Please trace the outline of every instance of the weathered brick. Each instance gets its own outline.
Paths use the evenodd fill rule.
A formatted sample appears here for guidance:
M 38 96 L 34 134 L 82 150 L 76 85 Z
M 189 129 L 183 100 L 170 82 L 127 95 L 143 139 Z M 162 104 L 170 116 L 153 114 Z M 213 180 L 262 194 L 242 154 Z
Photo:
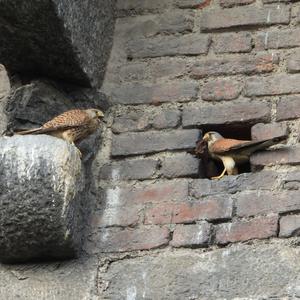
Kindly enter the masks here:
M 251 136 L 253 140 L 259 140 L 268 139 L 276 137 L 284 137 L 288 135 L 288 129 L 287 124 L 279 123 L 273 123 L 267 124 L 259 123 L 254 125 L 251 129 Z
M 147 111 L 141 110 L 132 110 L 132 109 L 114 118 L 114 122 L 112 126 L 113 133 L 122 133 L 130 131 L 142 131 L 146 129 L 158 129 L 173 128 L 178 126 L 180 119 L 181 113 L 179 110 L 175 109 L 151 110 Z
M 118 187 L 108 188 L 105 192 L 105 203 L 103 200 L 104 210 L 110 208 L 120 208 L 119 212 L 116 213 L 122 212 L 123 207 L 144 207 L 145 204 L 171 202 L 176 202 L 183 201 L 188 198 L 188 182 L 185 180 L 173 180 L 171 181 L 166 181 L 155 183 L 150 183 L 146 182 L 137 186 L 125 187 Z
M 265 26 L 269 26 L 275 24 L 288 24 L 290 19 L 290 14 L 289 7 L 284 5 L 275 5 L 277 6 L 260 8 L 252 6 L 250 7 L 245 7 L 233 8 L 229 10 L 214 9 L 205 11 L 202 16 L 201 23 L 201 30 L 205 31 L 212 30 L 230 28 L 245 26 L 258 26 L 256 25 Z
M 266 217 L 259 217 L 249 220 L 239 220 L 232 223 L 221 224 L 216 227 L 216 243 L 221 244 L 226 244 L 232 242 L 238 242 L 245 241 L 253 239 L 264 239 L 272 237 L 277 236 L 278 222 L 278 216 L 276 215 Z
M 262 214 L 279 213 L 284 213 L 289 212 L 296 211 L 300 209 L 299 195 L 299 191 L 275 191 L 277 192 L 269 191 L 264 191 L 258 190 L 256 191 L 248 191 L 244 193 L 240 193 L 236 195 L 237 215 L 242 217 L 249 216 L 253 216 Z
M 300 147 L 290 147 L 288 148 L 280 148 L 275 150 L 263 151 L 254 153 L 250 158 L 250 162 L 252 165 L 257 167 L 274 165 L 299 165 L 300 163 Z
M 180 8 L 192 8 L 201 9 L 206 7 L 211 4 L 211 0 L 175 0 L 175 5 Z
M 210 238 L 211 228 L 211 224 L 208 223 L 204 221 L 199 224 L 195 225 L 176 225 L 173 235 L 172 241 L 169 243 L 174 247 L 204 247 L 208 245 Z
M 171 7 L 171 5 L 172 1 L 168 0 L 150 0 L 152 1 L 144 0 L 118 0 L 117 3 L 117 9 L 122 11 L 122 10 L 135 12 L 136 13 L 149 12 L 149 11 L 153 12 L 154 11 L 155 12 L 159 10 Z
M 187 64 L 185 60 L 180 58 L 166 57 L 166 58 L 155 60 L 156 61 L 138 62 L 132 61 L 123 66 L 120 67 L 116 72 L 118 76 L 119 82 L 135 81 L 155 79 L 158 79 L 166 77 L 172 79 L 180 77 L 188 72 L 188 68 Z
M 220 3 L 221 7 L 226 8 L 228 8 L 236 6 L 246 5 L 251 4 L 255 2 L 255 0 L 220 0 Z
M 168 83 L 160 84 L 145 84 L 139 83 L 123 85 L 114 89 L 111 96 L 112 103 L 117 104 L 128 104 L 132 105 L 143 104 L 157 104 L 165 102 L 185 102 L 195 100 L 197 96 L 198 92 L 198 83 L 191 81 L 179 81 L 177 82 Z
M 170 178 L 188 176 L 195 176 L 199 175 L 199 169 L 200 163 L 199 159 L 192 155 L 187 153 L 182 153 L 184 154 L 176 154 L 172 156 L 163 158 L 161 162 L 161 166 L 160 173 L 165 177 Z
M 258 33 L 255 44 L 256 44 L 256 48 L 261 49 L 274 49 L 287 48 L 296 47 L 300 45 L 300 30 L 298 29 L 286 30 L 280 30 L 282 29 L 274 31 L 269 31 Z
M 173 10 L 160 14 L 154 15 L 138 16 L 127 21 L 131 25 L 128 30 L 126 34 L 129 39 L 135 39 L 138 37 L 151 37 L 155 36 L 159 34 L 166 34 L 183 33 L 192 32 L 194 23 L 193 13 L 180 10 Z
M 210 39 L 208 35 L 195 34 L 188 34 L 180 37 L 174 36 L 160 36 L 149 39 L 139 39 L 133 40 L 128 43 L 127 48 L 128 57 L 133 58 L 162 57 L 160 56 L 190 55 L 207 54 L 208 50 Z
M 213 40 L 213 46 L 215 53 L 233 53 L 250 52 L 252 49 L 252 43 L 251 45 L 252 39 L 250 33 L 246 33 L 240 32 L 242 33 L 227 33 L 216 36 Z
M 265 4 L 274 3 L 281 3 L 279 2 L 286 3 L 291 2 L 291 0 L 263 0 L 264 5 Z
M 98 231 L 98 228 L 116 226 L 121 226 L 123 227 L 136 225 L 139 221 L 141 212 L 144 207 L 136 205 L 132 205 L 128 207 L 124 206 L 122 207 L 114 206 L 110 207 L 106 207 L 101 210 L 100 214 L 96 214 L 91 217 L 90 225 Z
M 117 162 L 109 164 L 102 166 L 99 172 L 99 179 L 112 180 L 135 180 L 148 179 L 152 177 L 155 173 L 158 166 L 158 161 L 153 159 L 138 159 L 136 160 L 130 160 Z
M 203 100 L 210 100 L 215 101 L 228 100 L 235 99 L 239 96 L 241 92 L 243 87 L 243 83 L 230 79 L 215 79 L 217 80 L 212 80 L 205 84 L 202 88 L 201 92 L 201 96 Z
M 191 69 L 191 77 L 194 78 L 199 79 L 203 78 L 207 76 L 230 75 L 241 74 L 246 74 L 265 73 L 270 72 L 274 70 L 276 64 L 278 64 L 278 58 L 276 55 L 268 54 L 258 54 L 256 55 L 240 55 L 235 57 L 223 58 L 204 59 L 196 63 Z
M 256 101 L 248 102 L 236 101 L 238 102 L 222 103 L 218 103 L 214 105 L 189 106 L 184 108 L 182 121 L 184 127 L 210 125 L 239 123 L 249 123 L 266 122 L 270 120 L 270 116 L 271 108 L 269 104 L 261 101 Z
M 300 53 L 299 51 L 295 51 L 297 52 L 292 53 L 290 57 L 288 58 L 287 63 L 287 71 L 290 73 L 296 73 L 300 72 Z
M 153 118 L 151 124 L 154 129 L 174 128 L 175 127 L 179 125 L 181 113 L 179 110 L 174 109 L 170 109 L 168 110 L 163 110 L 153 115 Z
M 276 119 L 277 121 L 295 119 L 300 118 L 300 97 L 298 96 L 285 96 L 280 99 L 277 106 L 277 112 Z
M 279 235 L 280 237 L 284 237 L 299 236 L 300 232 L 300 215 L 289 215 L 281 217 L 280 222 L 280 228 Z
M 99 248 L 101 252 L 122 252 L 140 250 L 147 250 L 157 248 L 162 246 L 168 244 L 170 237 L 169 231 L 167 228 L 151 227 L 143 227 L 145 228 L 131 229 L 126 229 L 122 230 L 118 228 L 109 228 L 103 229 L 99 231 L 100 239 Z
M 293 171 L 289 171 L 285 178 L 283 180 L 283 188 L 289 190 L 300 190 L 300 171 L 296 171 L 292 172 Z
M 190 196 L 196 199 L 200 199 L 204 196 L 210 196 L 224 194 L 235 194 L 235 193 L 247 190 L 271 190 L 279 185 L 279 180 L 278 175 L 275 171 L 271 171 L 266 171 L 257 172 L 249 173 L 244 173 L 237 176 L 226 176 L 222 178 L 222 180 L 196 179 L 192 181 L 190 189 Z
M 168 181 L 159 183 L 151 184 L 146 184 L 136 188 L 125 189 L 122 194 L 123 198 L 123 202 L 127 204 L 133 203 L 134 204 L 144 204 L 155 203 L 174 202 L 178 202 L 185 201 L 188 197 L 188 182 L 184 180 L 175 180 L 173 181 Z
M 249 78 L 246 83 L 245 92 L 247 96 L 255 96 L 276 95 L 285 94 L 300 93 L 300 84 L 299 86 L 300 78 L 300 74 L 294 74 L 292 75 L 284 74 L 275 75 L 266 77 L 257 77 Z
M 151 153 L 159 152 L 169 150 L 191 149 L 195 147 L 195 142 L 199 139 L 200 131 L 198 130 L 176 130 L 178 131 L 163 132 L 157 131 L 141 133 L 125 133 L 118 135 L 113 135 L 112 144 L 112 156 L 121 156 Z
M 179 203 L 163 203 L 155 205 L 155 207 L 148 209 L 145 214 L 145 224 L 162 224 L 185 223 L 189 223 L 201 220 L 219 220 L 230 219 L 232 215 L 232 200 L 227 196 L 220 197 L 216 196 L 214 198 L 206 199 L 199 201 L 194 200 L 190 202 L 186 201 Z

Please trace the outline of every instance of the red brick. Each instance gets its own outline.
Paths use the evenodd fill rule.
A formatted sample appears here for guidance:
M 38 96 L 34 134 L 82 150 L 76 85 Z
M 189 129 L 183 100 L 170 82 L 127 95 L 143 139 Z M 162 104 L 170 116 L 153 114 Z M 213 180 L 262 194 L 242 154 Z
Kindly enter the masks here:
M 211 228 L 211 224 L 210 224 L 206 222 L 201 222 L 200 224 L 192 225 L 176 225 L 173 235 L 172 241 L 169 243 L 174 247 L 204 247 L 208 245 L 210 238 Z
M 259 123 L 254 125 L 251 129 L 251 135 L 253 140 L 260 140 L 269 139 L 277 137 L 284 137 L 288 135 L 288 128 L 286 124 L 280 123 L 275 123 L 267 124 Z
M 147 203 L 180 202 L 185 201 L 188 197 L 188 182 L 185 180 L 176 180 L 172 181 L 168 181 L 159 183 L 151 184 L 145 184 L 139 187 L 126 190 L 124 196 L 127 204 L 134 203 L 139 204 L 143 203 Z
M 251 41 L 252 41 L 250 33 L 245 33 L 241 32 L 243 33 L 227 33 L 216 36 L 213 40 L 213 46 L 215 53 L 232 53 L 249 52 L 252 50 L 252 46 Z
M 255 6 L 247 7 L 233 8 L 229 10 L 214 9 L 205 11 L 204 12 L 201 19 L 201 30 L 206 30 L 204 31 L 212 30 L 230 28 L 245 26 L 269 26 L 275 24 L 288 24 L 290 19 L 289 7 L 285 5 L 277 5 L 275 6 L 262 8 L 254 7 Z
M 231 79 L 218 79 L 216 80 L 212 80 L 205 84 L 202 88 L 201 95 L 203 100 L 210 100 L 214 101 L 229 100 L 237 98 L 240 94 L 244 85 L 241 82 L 235 81 Z
M 126 104 L 130 105 L 145 104 L 157 104 L 167 102 L 186 102 L 195 100 L 197 98 L 198 90 L 198 83 L 193 81 L 179 81 L 170 83 L 151 84 L 147 83 L 147 84 L 140 83 L 130 84 L 125 84 L 115 88 L 112 92 L 111 97 L 112 103 L 117 104 Z
M 280 99 L 277 106 L 277 111 L 276 120 L 279 121 L 285 120 L 296 119 L 300 118 L 300 97 L 298 96 L 285 96 Z
M 173 180 L 171 181 L 163 181 L 155 183 L 151 183 L 145 182 L 138 185 L 127 187 L 118 187 L 110 188 L 105 191 L 105 197 L 106 201 L 105 205 L 105 209 L 110 208 L 119 207 L 121 212 L 123 207 L 140 206 L 144 206 L 145 204 L 169 202 L 180 202 L 185 201 L 188 197 L 188 182 L 185 180 Z
M 280 237 L 284 237 L 299 236 L 300 232 L 300 215 L 289 215 L 281 217 L 280 222 L 280 228 L 279 235 Z
M 256 55 L 239 55 L 234 57 L 224 58 L 203 59 L 203 60 L 198 62 L 192 67 L 191 72 L 191 77 L 196 79 L 200 79 L 209 76 L 227 75 L 244 74 L 266 73 L 270 72 L 274 70 L 275 66 L 278 62 L 278 59 L 276 55 L 268 54 L 258 54 Z
M 300 210 L 299 191 L 278 191 L 274 192 L 270 191 L 262 191 L 258 190 L 256 191 L 248 191 L 244 193 L 237 194 L 236 197 L 237 215 L 243 217 L 253 216 L 262 214 L 277 213 L 284 213 L 289 212 L 296 211 Z
M 252 165 L 262 167 L 260 166 L 282 165 L 299 165 L 300 163 L 300 147 L 291 147 L 287 148 L 285 147 L 283 148 L 266 151 L 257 152 L 253 154 L 250 158 L 250 162 Z
M 183 127 L 197 126 L 210 125 L 224 124 L 239 123 L 250 123 L 265 122 L 270 121 L 270 117 L 271 109 L 270 105 L 261 101 L 244 102 L 240 101 L 234 101 L 227 103 L 217 103 L 214 105 L 206 105 L 202 104 L 198 106 L 189 106 L 183 109 L 183 115 L 182 119 Z
M 200 220 L 217 220 L 230 219 L 232 214 L 232 202 L 228 196 L 220 197 L 215 196 L 215 198 L 205 200 L 197 201 L 196 200 L 189 202 L 185 201 L 180 203 L 172 203 L 156 204 L 153 208 L 149 208 L 146 212 L 145 217 L 145 224 L 163 224 L 184 223 L 188 223 Z
M 210 42 L 210 38 L 208 35 L 194 34 L 188 34 L 179 37 L 177 36 L 160 36 L 149 39 L 144 39 L 146 38 L 132 40 L 128 43 L 127 48 L 127 53 L 129 58 L 136 58 L 159 57 L 181 55 L 192 55 L 207 54 Z
M 229 8 L 234 6 L 238 6 L 251 4 L 255 2 L 255 0 L 220 0 L 220 3 L 221 7 L 225 8 Z
M 280 30 L 273 31 L 269 31 L 258 33 L 255 44 L 257 49 L 278 49 L 285 48 L 298 47 L 300 44 L 300 31 L 299 29 L 285 30 L 280 29 Z
M 245 89 L 245 94 L 248 96 L 257 96 L 276 95 L 287 94 L 300 93 L 300 84 L 299 86 L 300 78 L 300 74 L 292 74 L 294 75 L 286 74 L 278 74 L 266 77 L 258 77 L 248 78 Z
M 102 229 L 99 233 L 99 248 L 100 252 L 122 252 L 140 250 L 148 250 L 160 247 L 168 244 L 170 239 L 170 234 L 168 228 L 152 227 L 142 227 L 144 228 L 132 229 L 126 229 L 122 230 L 118 228 L 110 228 Z
M 228 223 L 219 225 L 216 229 L 216 244 L 225 244 L 233 242 L 240 242 L 249 240 L 254 239 L 264 239 L 272 237 L 277 236 L 278 224 L 278 215 L 266 217 L 260 217 L 249 220 L 239 220 L 232 223 Z
M 112 140 L 112 156 L 124 156 L 141 154 L 152 153 L 160 152 L 170 150 L 176 150 L 193 149 L 197 140 L 199 139 L 200 135 L 200 131 L 195 129 L 188 130 L 175 130 L 167 132 L 152 131 L 143 133 L 125 133 L 118 135 L 113 135 Z

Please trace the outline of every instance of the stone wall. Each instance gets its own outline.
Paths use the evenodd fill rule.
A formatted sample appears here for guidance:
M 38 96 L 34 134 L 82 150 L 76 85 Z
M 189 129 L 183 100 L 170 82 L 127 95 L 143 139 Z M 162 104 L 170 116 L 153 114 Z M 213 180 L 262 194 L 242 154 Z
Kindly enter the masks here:
M 112 50 L 100 93 L 107 96 L 112 106 L 106 113 L 107 125 L 102 128 L 100 148 L 89 169 L 90 192 L 87 206 L 92 207 L 82 259 L 70 262 L 24 266 L 2 266 L 0 290 L 7 300 L 16 295 L 20 285 L 25 299 L 33 299 L 39 296 L 48 299 L 201 299 L 292 299 L 300 297 L 299 259 L 300 197 L 300 150 L 299 71 L 299 28 L 300 5 L 299 1 L 248 0 L 118 0 L 117 5 L 117 19 Z M 204 165 L 194 152 L 196 143 L 207 130 L 217 130 L 225 136 L 233 138 L 254 139 L 288 136 L 287 141 L 271 150 L 255 154 L 239 176 L 227 176 L 220 180 L 210 180 Z M 215 165 L 212 172 L 218 173 L 220 166 Z M 73 289 L 78 284 L 78 295 Z M 17 120 L 22 125 L 22 117 Z

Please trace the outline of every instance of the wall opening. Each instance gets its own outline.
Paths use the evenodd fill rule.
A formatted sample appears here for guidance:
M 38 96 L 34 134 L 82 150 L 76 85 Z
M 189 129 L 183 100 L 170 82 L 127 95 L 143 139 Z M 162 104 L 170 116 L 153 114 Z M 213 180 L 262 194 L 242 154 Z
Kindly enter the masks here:
M 200 129 L 202 130 L 203 136 L 207 132 L 211 131 L 215 131 L 221 134 L 225 138 L 237 139 L 242 140 L 251 140 L 251 128 L 253 124 L 220 124 L 216 125 L 209 125 L 201 126 Z M 209 178 L 220 175 L 224 168 L 222 162 L 217 161 L 210 158 L 208 154 L 204 152 L 199 155 L 202 159 L 202 163 L 204 171 L 203 178 Z M 249 162 L 238 166 L 238 174 L 251 172 L 251 166 Z

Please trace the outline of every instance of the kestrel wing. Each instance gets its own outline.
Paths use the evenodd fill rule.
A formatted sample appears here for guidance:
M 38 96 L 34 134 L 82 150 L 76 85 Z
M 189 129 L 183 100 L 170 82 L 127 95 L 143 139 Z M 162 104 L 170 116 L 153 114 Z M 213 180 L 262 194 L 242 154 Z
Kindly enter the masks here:
M 257 150 L 264 149 L 277 143 L 278 143 L 284 139 L 286 138 L 284 137 L 278 138 L 277 136 L 277 138 L 267 139 L 268 140 L 250 141 L 237 140 L 229 139 L 219 140 L 213 144 L 212 151 L 217 154 L 224 154 L 229 153 L 233 151 L 240 150 L 241 153 L 250 154 Z
M 230 139 L 224 138 L 226 139 L 222 139 L 218 140 L 211 146 L 210 151 L 216 154 L 224 154 L 229 152 L 233 150 L 234 149 L 240 149 L 242 146 L 242 148 L 252 143 L 252 141 L 238 140 L 234 139 Z
M 63 113 L 62 114 L 57 116 L 51 120 L 45 123 L 42 127 L 42 131 L 45 132 L 56 130 L 68 129 L 85 125 L 90 121 L 90 119 L 86 112 L 78 109 L 74 109 Z

